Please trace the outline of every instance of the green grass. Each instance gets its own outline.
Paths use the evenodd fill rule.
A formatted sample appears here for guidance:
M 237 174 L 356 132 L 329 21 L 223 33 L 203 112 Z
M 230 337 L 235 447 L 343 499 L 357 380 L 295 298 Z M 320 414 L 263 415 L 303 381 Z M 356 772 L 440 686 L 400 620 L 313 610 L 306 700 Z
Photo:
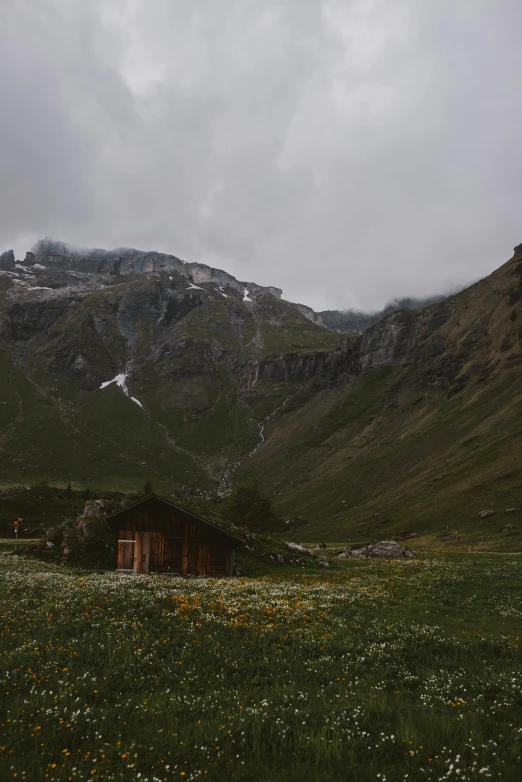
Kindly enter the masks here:
M 520 721 L 522 675 L 520 670 L 522 569 L 517 555 L 476 554 L 421 557 L 413 560 L 344 562 L 331 572 L 267 568 L 265 576 L 225 580 L 164 578 L 75 571 L 5 555 L 0 558 L 0 610 L 4 629 L 0 637 L 1 721 L 0 778 L 32 780 L 162 780 L 233 779 L 258 782 L 360 780 L 438 780 L 447 778 L 519 780 L 522 737 Z
M 0 554 L 15 552 L 20 549 L 24 546 L 28 544 L 38 543 L 38 538 L 20 538 L 18 543 L 15 538 L 0 538 Z
M 191 455 L 173 446 L 155 420 L 143 411 L 114 385 L 90 395 L 83 401 L 57 403 L 56 399 L 41 392 L 17 369 L 10 374 L 5 394 L 6 409 L 16 409 L 18 417 L 5 431 L 0 451 L 3 485 L 43 481 L 60 482 L 73 481 L 80 485 L 110 490 L 114 488 L 129 491 L 140 489 L 145 480 L 153 476 L 158 487 L 164 489 L 188 483 L 205 487 L 209 481 L 205 471 Z
M 521 528 L 516 519 L 503 515 L 506 508 L 522 505 L 521 486 L 522 452 L 518 446 L 522 437 L 521 403 L 516 374 L 506 375 L 489 388 L 475 387 L 465 394 L 448 399 L 446 393 L 434 390 L 424 392 L 401 383 L 400 369 L 387 367 L 353 379 L 350 383 L 323 389 L 270 424 L 265 447 L 243 465 L 242 474 L 253 473 L 271 495 L 284 518 L 302 517 L 308 520 L 307 537 L 327 540 L 376 538 L 410 532 L 437 534 L 462 530 L 475 541 L 483 533 L 492 540 L 492 548 L 503 547 L 502 525 L 512 522 Z M 485 508 L 495 509 L 494 527 L 479 526 L 478 512 Z M 509 539 L 520 548 L 521 540 Z

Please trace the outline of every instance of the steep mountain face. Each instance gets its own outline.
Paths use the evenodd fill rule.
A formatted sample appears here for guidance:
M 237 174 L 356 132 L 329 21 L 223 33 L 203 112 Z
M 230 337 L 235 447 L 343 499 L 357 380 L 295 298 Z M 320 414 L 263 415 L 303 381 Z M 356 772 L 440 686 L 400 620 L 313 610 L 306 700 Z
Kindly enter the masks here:
M 480 523 L 477 513 L 486 507 L 497 510 L 492 522 L 502 525 L 504 509 L 522 506 L 522 246 L 518 246 L 514 258 L 488 277 L 458 294 L 418 312 L 392 312 L 339 352 L 335 367 L 331 364 L 328 384 L 323 375 L 298 394 L 266 431 L 266 444 L 248 461 L 248 467 L 277 499 L 279 508 L 289 517 L 301 516 L 309 521 L 306 532 L 310 539 L 342 540 L 379 534 L 452 530 L 465 523 L 472 528 Z
M 461 512 L 475 517 L 482 503 L 522 504 L 519 493 L 522 427 L 520 400 L 522 350 L 522 246 L 516 249 L 514 258 L 490 276 L 458 294 L 418 311 L 394 310 L 359 335 L 339 335 L 314 322 L 308 308 L 283 301 L 279 290 L 241 282 L 224 272 L 164 255 L 127 250 L 72 251 L 64 245 L 47 241 L 38 244 L 21 265 L 5 261 L 0 272 L 0 464 L 4 484 L 41 479 L 75 482 L 102 488 L 134 488 L 150 477 L 157 489 L 186 485 L 214 493 L 232 478 L 255 474 L 285 516 L 307 519 L 307 536 L 342 540 L 369 534 L 383 521 L 387 534 L 422 524 L 435 529 L 443 517 L 455 521 Z

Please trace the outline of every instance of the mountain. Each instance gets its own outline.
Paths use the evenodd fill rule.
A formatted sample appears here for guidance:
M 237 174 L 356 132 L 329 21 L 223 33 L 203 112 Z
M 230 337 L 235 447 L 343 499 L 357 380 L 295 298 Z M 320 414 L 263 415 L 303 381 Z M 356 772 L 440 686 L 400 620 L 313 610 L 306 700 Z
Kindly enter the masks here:
M 391 301 L 381 311 L 367 312 L 353 309 L 343 310 L 327 310 L 316 313 L 314 319 L 319 323 L 329 328 L 343 332 L 350 333 L 363 331 L 371 325 L 377 322 L 390 312 L 401 309 L 418 310 L 443 300 L 445 296 L 440 295 L 421 299 L 409 297 L 405 297 Z
M 399 311 L 390 313 L 347 344 L 328 379 L 323 376 L 301 390 L 266 432 L 266 443 L 248 462 L 249 469 L 277 499 L 279 508 L 286 516 L 307 518 L 307 539 L 343 540 L 395 534 L 453 531 L 461 526 L 474 534 L 500 528 L 517 518 L 504 510 L 522 506 L 522 244 L 512 259 L 487 278 L 461 292 L 420 311 Z M 478 515 L 484 508 L 496 511 L 484 528 Z
M 522 433 L 522 244 L 512 259 L 487 278 L 453 296 L 416 311 L 395 309 L 361 334 L 338 334 L 313 321 L 310 309 L 282 300 L 280 290 L 239 281 L 219 270 L 166 255 L 129 250 L 81 251 L 47 240 L 38 244 L 21 264 L 5 253 L 0 281 L 0 466 L 4 485 L 43 479 L 104 488 L 133 489 L 152 478 L 157 491 L 185 485 L 212 494 L 236 478 L 255 475 L 285 518 L 306 520 L 306 539 L 345 540 L 386 533 L 437 531 L 478 523 L 478 511 L 521 505 Z
M 299 308 L 281 299 L 281 290 L 238 280 L 226 273 L 198 263 L 187 263 L 173 256 L 124 249 L 81 251 L 47 240 L 37 244 L 22 263 L 15 263 L 12 253 L 4 253 L 0 281 L 0 466 L 4 483 L 47 479 L 130 488 L 152 475 L 156 485 L 185 485 L 211 490 L 218 486 L 228 466 L 256 446 L 259 439 L 258 421 L 274 410 L 292 390 L 311 376 L 315 356 L 335 349 L 339 336 L 311 322 Z M 273 379 L 257 383 L 260 363 L 273 355 Z

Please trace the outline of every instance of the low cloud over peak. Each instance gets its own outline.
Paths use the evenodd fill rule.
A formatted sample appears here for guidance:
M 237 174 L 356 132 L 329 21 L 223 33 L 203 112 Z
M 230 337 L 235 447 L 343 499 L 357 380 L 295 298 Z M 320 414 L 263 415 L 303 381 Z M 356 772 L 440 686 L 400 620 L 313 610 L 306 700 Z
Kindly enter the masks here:
M 498 5 L 485 0 L 469 3 L 368 0 L 347 4 L 339 0 L 197 0 L 193 4 L 174 0 L 89 0 L 80 4 L 51 0 L 22 4 L 7 0 L 0 11 L 0 95 L 3 115 L 0 132 L 0 250 L 14 245 L 19 255 L 43 235 L 57 236 L 79 246 L 150 248 L 223 268 L 240 278 L 283 288 L 286 299 L 303 301 L 316 309 L 357 307 L 376 310 L 388 300 L 405 295 L 427 296 L 483 276 L 509 257 L 512 246 L 520 242 L 521 183 L 519 82 L 522 69 L 522 53 L 517 35 L 522 27 L 522 6 L 515 0 Z

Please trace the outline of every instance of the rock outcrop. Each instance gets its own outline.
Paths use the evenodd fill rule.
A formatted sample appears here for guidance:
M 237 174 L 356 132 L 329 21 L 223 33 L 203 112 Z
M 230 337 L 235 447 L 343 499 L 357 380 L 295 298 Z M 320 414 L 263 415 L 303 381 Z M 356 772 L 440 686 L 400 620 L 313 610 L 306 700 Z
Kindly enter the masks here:
M 11 270 L 15 268 L 15 259 L 13 250 L 8 250 L 0 254 L 0 271 Z
M 287 549 L 294 553 L 304 554 L 307 555 L 311 555 L 311 551 L 306 547 L 296 543 L 292 542 L 286 542 L 285 545 Z
M 169 254 L 141 251 L 129 248 L 119 248 L 111 251 L 100 249 L 82 249 L 74 248 L 62 242 L 46 239 L 37 243 L 30 254 L 34 259 L 34 263 L 45 267 L 93 275 L 104 275 L 115 276 L 172 273 L 179 275 L 192 284 L 198 286 L 205 284 L 232 290 L 245 296 L 245 289 L 251 295 L 281 300 L 282 290 L 271 286 L 265 287 L 252 282 L 242 282 L 226 272 L 201 263 L 189 263 Z
M 400 558 L 402 557 L 411 558 L 415 555 L 406 547 L 401 545 L 395 541 L 391 540 L 387 540 L 357 548 L 352 548 L 339 555 L 337 559 L 378 557 L 381 558 Z

